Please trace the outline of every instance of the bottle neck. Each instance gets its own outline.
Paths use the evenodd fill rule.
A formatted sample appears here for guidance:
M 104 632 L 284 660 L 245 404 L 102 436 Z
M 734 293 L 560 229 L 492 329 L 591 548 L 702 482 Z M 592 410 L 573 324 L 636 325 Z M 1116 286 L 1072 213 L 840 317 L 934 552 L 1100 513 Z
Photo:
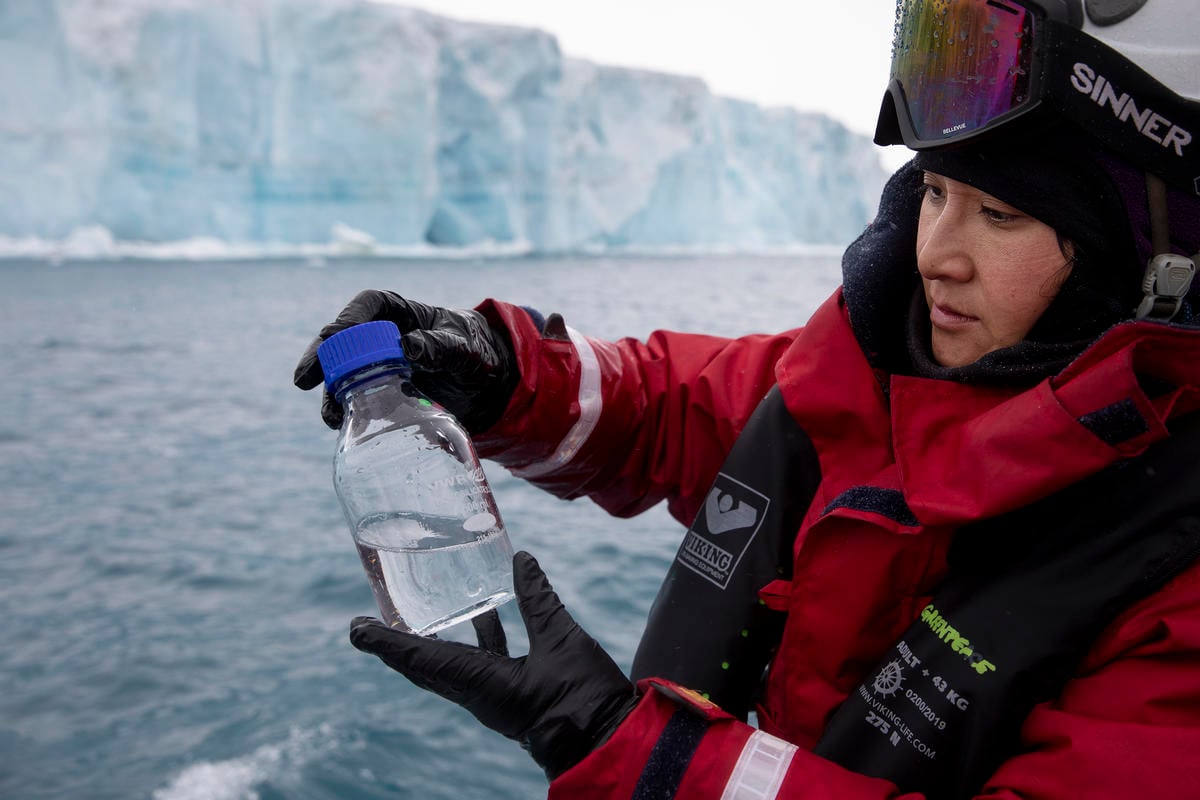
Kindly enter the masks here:
M 382 384 L 394 380 L 407 381 L 411 375 L 411 368 L 405 362 L 384 362 L 362 368 L 344 377 L 335 384 L 331 391 L 337 401 L 345 406 L 357 397 L 378 388 Z

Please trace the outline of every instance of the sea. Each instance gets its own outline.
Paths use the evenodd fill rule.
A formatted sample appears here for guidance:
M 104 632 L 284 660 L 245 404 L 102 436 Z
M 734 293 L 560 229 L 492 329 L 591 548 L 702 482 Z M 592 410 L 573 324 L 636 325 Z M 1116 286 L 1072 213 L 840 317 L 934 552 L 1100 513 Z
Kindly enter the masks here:
M 374 612 L 373 599 L 332 488 L 330 471 L 335 435 L 320 422 L 318 393 L 298 391 L 290 382 L 295 362 L 318 329 L 363 288 L 386 288 L 428 303 L 467 308 L 490 296 L 563 314 L 569 325 L 594 338 L 644 337 L 657 328 L 733 336 L 800 326 L 840 282 L 837 253 L 819 251 L 751 256 L 416 258 L 9 258 L 0 260 L 0 372 L 4 376 L 0 444 L 0 797 L 10 800 L 46 798 L 178 800 L 524 800 L 546 796 L 546 778 L 519 745 L 485 729 L 465 711 L 416 687 L 347 641 L 350 618 Z M 484 462 L 514 547 L 534 553 L 575 618 L 628 670 L 646 614 L 685 529 L 660 506 L 632 519 L 612 518 L 586 500 L 561 501 Z M 511 602 L 501 612 L 515 654 L 526 645 L 519 616 Z

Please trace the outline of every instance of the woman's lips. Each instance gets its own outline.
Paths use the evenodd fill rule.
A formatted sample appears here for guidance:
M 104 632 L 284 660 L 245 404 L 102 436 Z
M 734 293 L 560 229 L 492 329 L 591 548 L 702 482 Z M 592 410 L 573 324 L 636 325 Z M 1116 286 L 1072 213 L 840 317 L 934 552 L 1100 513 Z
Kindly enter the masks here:
M 978 318 L 964 314 L 950 307 L 935 303 L 931 305 L 930 314 L 931 323 L 937 327 L 947 329 L 959 329 L 978 322 Z

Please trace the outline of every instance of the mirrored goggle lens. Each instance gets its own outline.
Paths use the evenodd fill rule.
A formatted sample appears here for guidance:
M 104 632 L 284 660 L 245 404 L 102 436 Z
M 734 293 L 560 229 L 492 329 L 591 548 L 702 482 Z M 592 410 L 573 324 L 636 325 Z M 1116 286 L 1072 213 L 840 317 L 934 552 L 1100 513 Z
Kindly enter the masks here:
M 1028 103 L 1034 44 L 1034 15 L 1020 5 L 1002 0 L 900 0 L 897 10 L 892 73 L 904 92 L 908 114 L 918 138 L 925 141 L 944 140 L 972 133 Z

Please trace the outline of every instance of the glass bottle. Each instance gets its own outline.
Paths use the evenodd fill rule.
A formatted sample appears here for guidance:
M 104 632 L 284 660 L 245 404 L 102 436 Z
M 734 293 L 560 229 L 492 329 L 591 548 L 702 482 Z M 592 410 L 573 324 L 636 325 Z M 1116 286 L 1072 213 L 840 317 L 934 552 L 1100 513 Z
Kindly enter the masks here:
M 512 548 L 492 493 L 469 436 L 453 416 L 419 392 L 411 382 L 411 369 L 404 356 L 396 324 L 382 320 L 354 326 L 329 337 L 317 350 L 328 388 L 345 410 L 333 464 L 334 485 L 384 622 L 425 636 L 475 616 L 512 598 Z

